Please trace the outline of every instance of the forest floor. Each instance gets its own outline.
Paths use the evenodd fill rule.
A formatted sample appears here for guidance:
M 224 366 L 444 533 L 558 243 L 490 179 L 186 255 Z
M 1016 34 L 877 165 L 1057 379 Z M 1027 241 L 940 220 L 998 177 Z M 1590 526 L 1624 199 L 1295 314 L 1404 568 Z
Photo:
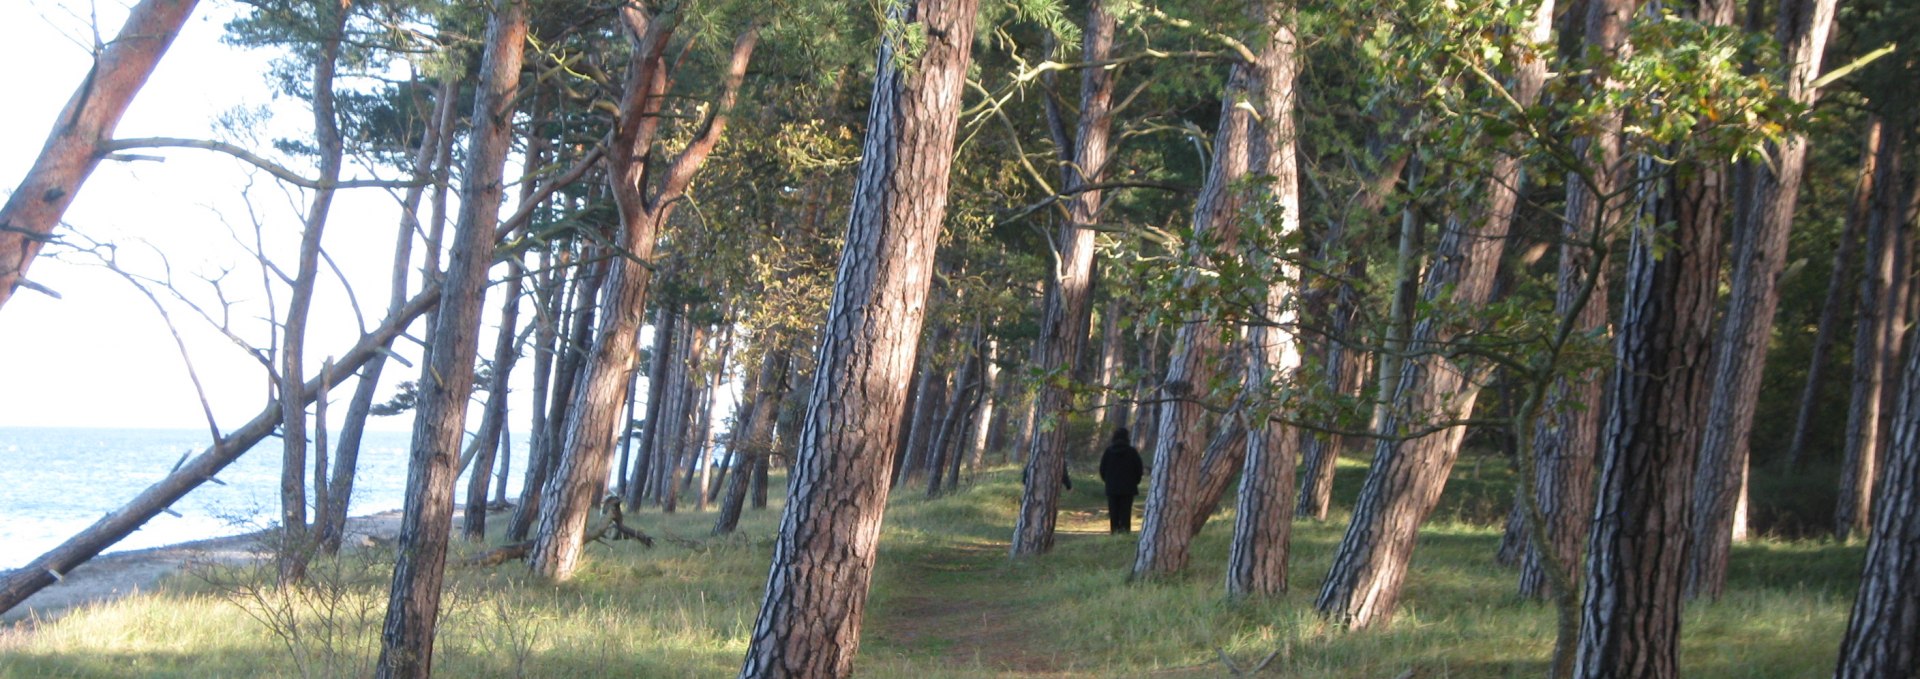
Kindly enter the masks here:
M 910 485 L 894 491 L 885 520 L 855 671 L 861 677 L 924 679 L 1174 677 L 1225 677 L 1272 657 L 1262 676 L 1337 678 L 1535 677 L 1542 674 L 1552 642 L 1553 611 L 1513 595 L 1513 572 L 1492 563 L 1511 492 L 1510 471 L 1492 457 L 1486 464 L 1464 459 L 1421 539 L 1400 611 L 1388 628 L 1350 634 L 1326 624 L 1310 606 L 1345 527 L 1345 515 L 1295 524 L 1289 595 L 1265 601 L 1229 601 L 1221 593 L 1232 511 L 1223 509 L 1193 541 L 1190 566 L 1181 574 L 1148 582 L 1128 582 L 1137 537 L 1107 534 L 1101 486 L 1091 478 L 1064 494 L 1055 549 L 1041 558 L 1010 560 L 1006 553 L 1020 493 L 1018 468 L 1001 467 L 971 478 L 957 491 L 932 499 Z M 627 518 L 661 540 L 650 550 L 629 541 L 590 545 L 581 574 L 564 584 L 541 583 L 515 562 L 487 568 L 459 564 L 487 546 L 457 541 L 449 568 L 434 662 L 437 675 L 455 677 L 717 677 L 736 672 L 759 607 L 780 512 L 778 496 L 767 510 L 748 511 L 735 535 L 709 536 L 714 513 L 693 507 L 668 515 L 648 508 Z M 270 562 L 202 560 L 133 594 L 78 606 L 56 619 L 0 627 L 0 677 L 345 677 L 371 674 L 392 560 L 384 549 L 364 549 L 317 563 L 308 588 L 274 588 Z M 1859 545 L 1762 539 L 1736 547 L 1728 597 L 1688 608 L 1681 662 L 1689 677 L 1802 677 L 1829 674 L 1859 569 Z M 1364 475 L 1363 463 L 1348 459 L 1336 479 L 1337 506 L 1348 506 Z

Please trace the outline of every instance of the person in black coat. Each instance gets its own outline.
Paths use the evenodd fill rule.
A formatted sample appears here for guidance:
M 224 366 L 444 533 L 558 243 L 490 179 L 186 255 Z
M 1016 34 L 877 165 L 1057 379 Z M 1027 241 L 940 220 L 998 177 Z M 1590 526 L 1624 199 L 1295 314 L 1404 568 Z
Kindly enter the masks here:
M 1116 430 L 1110 444 L 1105 450 L 1100 461 L 1099 474 L 1106 486 L 1110 518 L 1110 532 L 1116 534 L 1131 533 L 1131 519 L 1134 499 L 1138 495 L 1139 484 L 1146 470 L 1139 451 L 1129 443 L 1129 431 L 1123 427 Z

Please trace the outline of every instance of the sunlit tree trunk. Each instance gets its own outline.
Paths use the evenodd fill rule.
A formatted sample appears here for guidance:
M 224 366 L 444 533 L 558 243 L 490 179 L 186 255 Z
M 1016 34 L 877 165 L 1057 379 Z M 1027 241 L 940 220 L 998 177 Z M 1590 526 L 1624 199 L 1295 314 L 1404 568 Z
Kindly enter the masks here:
M 686 147 L 665 168 L 651 168 L 649 157 L 669 76 L 663 54 L 678 18 L 650 16 L 651 9 L 626 4 L 619 11 L 634 49 L 609 155 L 609 185 L 623 225 L 617 243 L 625 255 L 612 260 L 607 311 L 595 338 L 565 432 L 565 454 L 559 459 L 542 498 L 540 529 L 528 561 L 537 575 L 565 581 L 576 571 L 584 542 L 587 517 L 607 477 L 630 371 L 636 360 L 635 340 L 643 317 L 651 276 L 649 267 L 658 235 L 694 176 L 718 142 L 760 33 L 750 26 L 734 42 L 726 67 L 724 84 L 711 113 Z M 647 185 L 656 171 L 664 176 L 657 188 Z
M 608 262 L 592 262 L 593 257 L 582 257 L 582 268 L 576 270 L 572 305 L 557 357 L 546 420 L 546 437 L 530 453 L 529 468 L 507 536 L 509 542 L 525 541 L 540 516 L 541 499 L 556 462 L 565 446 L 565 428 L 570 412 L 576 385 L 583 370 L 592 335 L 599 294 L 607 278 Z M 588 253 L 598 253 L 600 248 L 589 248 Z
M 528 26 L 528 8 L 518 0 L 502 0 L 493 6 L 472 117 L 472 126 L 460 211 L 445 286 L 445 299 L 430 334 L 422 372 L 401 530 L 377 668 L 381 678 L 430 676 L 451 517 L 455 469 L 472 385 L 481 307 L 494 248 L 493 236 L 503 189 L 503 170 L 512 135 L 512 119 Z
M 1279 415 L 1278 402 L 1269 398 L 1277 384 L 1290 381 L 1301 360 L 1293 327 L 1293 305 L 1299 273 L 1296 267 L 1274 259 L 1263 264 L 1272 270 L 1262 311 L 1276 326 L 1252 325 L 1246 331 L 1245 389 L 1253 396 L 1245 412 L 1248 430 L 1225 586 L 1230 597 L 1271 596 L 1287 592 L 1289 544 L 1293 520 L 1294 473 L 1301 438 L 1295 427 L 1274 422 L 1269 415 Z M 1273 32 L 1259 57 L 1254 98 L 1262 115 L 1250 155 L 1253 171 L 1268 178 L 1263 196 L 1272 214 L 1264 242 L 1283 242 L 1297 233 L 1300 223 L 1294 116 L 1297 64 L 1291 5 L 1271 1 L 1261 8 Z
M 418 211 L 425 196 L 426 183 L 453 140 L 452 126 L 458 111 L 456 81 L 448 79 L 436 91 L 435 109 L 426 125 L 421 144 L 413 160 L 415 185 L 407 189 L 401 201 L 401 218 L 396 238 L 390 280 L 388 315 L 392 315 L 406 304 L 414 241 L 421 226 Z M 357 470 L 357 462 L 366 422 L 369 417 L 387 355 L 381 353 L 363 368 L 339 430 L 329 483 L 327 511 L 316 513 L 316 542 L 323 553 L 336 554 L 343 538 Z
M 334 104 L 333 82 L 349 9 L 346 2 L 315 3 L 321 32 L 313 62 L 312 102 L 320 186 L 314 192 L 306 214 L 287 310 L 282 326 L 278 388 L 282 393 L 296 394 L 305 380 L 305 335 L 319 268 L 321 243 L 340 175 L 344 151 Z M 282 583 L 303 580 L 314 548 L 307 525 L 306 471 L 308 444 L 307 414 L 299 399 L 284 397 L 279 400 L 286 411 L 282 416 L 281 531 L 277 553 L 278 575 Z
M 789 359 L 784 348 L 769 347 L 757 372 L 753 400 L 745 422 L 736 424 L 740 428 L 733 437 L 733 471 L 729 474 L 712 535 L 731 534 L 737 527 L 751 482 L 751 468 L 770 454 L 778 405 L 784 397 L 788 384 Z
M 904 60 L 892 31 L 882 35 L 867 126 L 840 263 L 791 474 L 790 490 L 763 600 L 740 677 L 847 677 L 852 671 L 889 483 L 890 444 L 895 440 L 923 320 L 941 222 L 946 211 L 949 176 L 964 80 L 971 56 L 977 0 L 916 0 L 888 5 L 887 23 L 923 26 L 924 41 Z
M 1063 377 L 1074 369 L 1081 356 L 1091 321 L 1095 231 L 1100 216 L 1102 192 L 1086 188 L 1103 180 L 1108 162 L 1112 99 L 1116 74 L 1108 68 L 1082 68 L 1079 120 L 1067 162 L 1063 163 L 1064 190 L 1068 193 L 1067 217 L 1054 241 L 1058 243 L 1050 293 L 1045 299 L 1035 365 L 1040 372 Z M 1013 557 L 1046 554 L 1053 546 L 1061 479 L 1065 466 L 1066 422 L 1073 394 L 1055 379 L 1049 378 L 1036 387 L 1034 417 L 1043 420 L 1030 438 L 1021 506 L 1010 547 Z M 1082 33 L 1083 62 L 1105 61 L 1112 52 L 1116 20 L 1102 2 L 1088 2 L 1088 13 Z
M 1204 429 L 1204 408 L 1195 400 L 1207 397 L 1205 389 L 1218 367 L 1213 365 L 1221 352 L 1218 329 L 1198 319 L 1181 325 L 1174 342 L 1165 379 L 1160 388 L 1159 437 L 1153 448 L 1152 470 L 1132 578 L 1162 577 L 1185 568 L 1201 502 L 1201 464 L 1206 433 Z M 1225 248 L 1234 246 L 1237 235 L 1236 219 L 1243 202 L 1238 185 L 1249 169 L 1249 145 L 1254 121 L 1250 107 L 1236 105 L 1254 87 L 1255 65 L 1236 62 L 1228 81 L 1214 138 L 1212 161 L 1194 212 L 1190 257 L 1202 268 L 1209 262 L 1205 242 L 1214 242 Z M 1199 273 L 1189 273 L 1182 285 L 1189 288 L 1199 284 Z
M 1713 355 L 1715 385 L 1698 460 L 1691 521 L 1698 575 L 1689 591 L 1716 599 L 1724 586 L 1729 545 L 1746 484 L 1752 427 L 1776 308 L 1779 300 L 1778 281 L 1784 266 L 1788 239 L 1810 142 L 1803 132 L 1789 131 L 1780 141 L 1768 143 L 1766 163 L 1751 163 L 1746 176 L 1752 184 L 1740 193 L 1746 205 L 1736 211 L 1732 277 L 1730 294 Z M 1835 10 L 1836 0 L 1781 0 L 1775 36 L 1785 50 L 1783 55 L 1785 92 L 1792 100 L 1811 107 L 1818 95 L 1811 83 L 1820 76 L 1822 59 Z
M 100 144 L 110 140 L 118 122 L 196 6 L 198 0 L 145 0 L 134 6 L 116 37 L 100 52 L 84 80 L 59 115 L 34 165 L 0 208 L 0 306 L 4 306 L 16 289 L 26 283 L 26 272 L 101 157 Z
M 1361 628 L 1389 620 L 1395 610 L 1421 523 L 1434 508 L 1458 454 L 1465 426 L 1452 426 L 1416 438 L 1402 438 L 1407 431 L 1428 421 L 1441 422 L 1471 416 L 1479 392 L 1471 373 L 1484 369 L 1469 363 L 1457 363 L 1434 352 L 1382 360 L 1381 392 L 1387 406 L 1381 409 L 1377 430 L 1386 436 L 1376 444 L 1372 465 L 1356 501 L 1353 516 L 1314 606 L 1324 615 L 1348 627 Z M 1479 214 L 1450 217 L 1444 225 L 1421 293 L 1426 301 L 1469 310 L 1490 300 L 1514 211 L 1520 166 L 1518 157 L 1497 157 L 1482 188 Z M 1448 343 L 1452 333 L 1440 320 L 1427 318 L 1407 330 L 1406 319 L 1397 320 L 1407 351 L 1416 352 Z M 1522 63 L 1529 72 L 1515 72 L 1514 96 L 1537 97 L 1540 76 L 1529 69 L 1544 69 L 1537 59 Z M 1551 7 L 1545 2 L 1530 22 L 1529 37 L 1537 36 L 1542 23 L 1550 23 Z M 1402 312 L 1412 309 L 1408 300 L 1399 303 Z

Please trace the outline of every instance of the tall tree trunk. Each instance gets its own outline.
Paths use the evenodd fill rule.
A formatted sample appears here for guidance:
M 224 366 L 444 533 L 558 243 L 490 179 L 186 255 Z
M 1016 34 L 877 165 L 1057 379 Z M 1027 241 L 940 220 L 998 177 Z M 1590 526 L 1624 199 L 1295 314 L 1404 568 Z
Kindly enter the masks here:
M 1865 532 L 1868 528 L 1873 493 L 1887 425 L 1882 415 L 1884 380 L 1898 344 L 1896 316 L 1900 315 L 1893 289 L 1905 281 L 1898 265 L 1903 217 L 1901 191 L 1903 129 L 1897 125 L 1879 130 L 1872 204 L 1866 236 L 1865 264 L 1856 305 L 1857 322 L 1853 350 L 1853 373 L 1839 496 L 1834 515 L 1834 536 L 1843 541 L 1856 531 Z
M 390 279 L 388 317 L 393 316 L 406 302 L 415 234 L 421 227 L 418 211 L 425 196 L 426 182 L 433 174 L 443 149 L 450 146 L 455 135 L 452 130 L 457 114 L 457 81 L 448 78 L 437 88 L 435 106 L 413 163 L 416 185 L 408 188 L 401 201 L 401 218 L 397 233 Z M 357 471 L 357 461 L 363 436 L 386 360 L 383 353 L 367 363 L 363 369 L 339 431 L 329 482 L 327 511 L 316 515 L 316 541 L 320 550 L 329 555 L 337 553 L 343 537 Z
M 1619 322 L 1603 444 L 1598 457 L 1599 479 L 1585 571 L 1585 587 L 1573 677 L 1677 677 L 1682 582 L 1689 540 L 1687 509 L 1702 416 L 1698 408 L 1712 389 L 1710 366 L 1711 326 L 1717 294 L 1718 230 L 1710 219 L 1681 219 L 1671 234 L 1636 228 L 1632 231 L 1626 273 L 1625 300 Z M 1608 0 L 1618 6 L 1616 17 L 1623 25 L 1631 4 Z
M 557 361 L 546 419 L 547 434 L 539 447 L 532 449 L 528 473 L 506 538 L 510 543 L 526 540 L 540 514 L 541 500 L 557 460 L 565 446 L 565 432 L 577 383 L 584 366 L 593 330 L 598 298 L 607 277 L 608 262 L 583 256 L 580 272 L 575 275 L 573 308 L 568 314 L 569 323 Z M 596 253 L 600 248 L 591 248 L 587 253 Z
M 1247 362 L 1244 387 L 1253 398 L 1244 412 L 1248 431 L 1225 586 L 1230 597 L 1273 596 L 1287 592 L 1289 543 L 1293 520 L 1294 473 L 1301 439 L 1297 428 L 1272 421 L 1281 404 L 1271 397 L 1275 385 L 1289 381 L 1301 362 L 1297 339 L 1292 332 L 1298 270 L 1294 265 L 1271 261 L 1272 278 L 1261 310 L 1275 326 L 1253 325 L 1246 330 Z M 1267 2 L 1260 8 L 1273 34 L 1259 56 L 1254 94 L 1262 118 L 1249 156 L 1253 171 L 1269 178 L 1264 191 L 1273 222 L 1265 240 L 1282 243 L 1296 235 L 1300 226 L 1294 114 L 1297 67 L 1293 12 L 1290 3 Z
M 1827 366 L 1832 345 L 1840 327 L 1842 308 L 1847 306 L 1852 292 L 1857 294 L 1858 286 L 1853 284 L 1852 272 L 1856 251 L 1872 208 L 1875 167 L 1881 135 L 1881 119 L 1875 115 L 1869 119 L 1853 201 L 1849 204 L 1846 220 L 1834 248 L 1827 292 L 1820 308 L 1814 343 L 1809 351 L 1808 368 L 1792 435 L 1785 458 L 1789 468 L 1799 469 L 1818 412 L 1824 401 L 1821 397 L 1825 384 Z
M 150 486 L 118 510 L 107 515 L 22 568 L 0 574 L 0 613 L 4 613 L 134 532 L 190 492 L 212 478 L 277 429 L 282 410 L 278 402 L 269 402 L 255 417 Z M 310 402 L 321 395 L 322 384 L 337 384 L 384 352 L 384 348 L 441 299 L 438 287 L 428 287 L 339 356 L 329 372 L 311 379 L 298 394 L 301 400 Z
M 646 498 L 654 464 L 659 455 L 658 435 L 667 399 L 667 388 L 670 381 L 671 363 L 676 346 L 675 339 L 679 332 L 680 314 L 673 304 L 662 304 L 656 311 L 652 346 L 648 369 L 648 385 L 647 408 L 643 419 L 645 427 L 640 436 L 640 443 L 627 486 L 626 506 L 638 508 Z
M 968 463 L 976 470 L 985 464 L 985 454 L 988 449 L 990 430 L 997 414 L 996 407 L 1004 396 L 1006 380 L 1001 378 L 998 362 L 998 340 L 987 340 L 982 367 L 984 371 L 980 405 L 973 416 L 972 434 L 968 439 Z
M 980 361 L 978 347 L 979 328 L 975 328 L 967 341 L 967 345 L 973 348 L 964 358 L 953 380 L 953 395 L 930 445 L 927 470 L 928 482 L 926 491 L 927 497 L 935 497 L 941 493 L 949 464 L 961 456 L 962 452 L 958 442 L 961 424 L 970 410 L 979 390 L 978 365 Z
M 1569 568 L 1578 562 L 1589 528 L 1593 466 L 1600 435 L 1605 372 L 1593 367 L 1578 374 L 1559 376 L 1547 387 L 1534 431 L 1516 433 L 1532 437 L 1533 477 L 1531 489 L 1549 545 L 1524 540 L 1518 584 L 1522 597 L 1567 601 L 1571 594 L 1551 590 L 1558 579 L 1548 568 Z M 1596 265 L 1628 211 L 1622 189 L 1627 186 L 1626 165 L 1621 156 L 1621 114 L 1608 112 L 1597 134 L 1574 142 L 1586 167 L 1567 176 L 1565 219 L 1557 276 L 1555 316 L 1575 318 L 1573 332 L 1583 336 L 1605 336 L 1609 314 L 1607 276 Z M 1608 26 L 1593 26 L 1586 43 L 1603 61 L 1593 65 L 1604 70 L 1628 48 L 1623 34 Z M 1536 100 L 1544 77 L 1545 61 L 1537 60 L 1520 73 L 1520 80 Z M 1551 29 L 1551 2 L 1543 15 L 1535 14 L 1531 29 L 1535 42 L 1547 42 Z M 1589 81 L 1586 90 L 1597 93 L 1611 87 L 1607 81 Z M 1510 177 L 1517 177 L 1518 166 L 1510 166 Z
M 1204 399 L 1221 349 L 1217 329 L 1202 319 L 1196 319 L 1179 327 L 1160 394 L 1159 428 L 1141 531 L 1132 574 L 1135 579 L 1170 575 L 1186 566 L 1200 495 L 1204 409 L 1196 399 Z M 1237 239 L 1237 217 L 1243 201 L 1238 184 L 1248 171 L 1253 112 L 1236 104 L 1252 89 L 1255 65 L 1236 62 L 1228 81 L 1214 140 L 1214 155 L 1193 216 L 1194 243 L 1189 254 L 1197 266 L 1206 267 L 1209 258 L 1201 243 L 1213 240 L 1230 249 Z M 1199 273 L 1188 273 L 1182 287 L 1199 285 Z
M 1353 208 L 1332 224 L 1321 245 L 1319 258 L 1328 270 L 1341 272 L 1322 344 L 1324 355 L 1320 378 L 1332 394 L 1361 396 L 1367 382 L 1369 358 L 1365 340 L 1357 336 L 1363 327 L 1359 315 L 1365 301 L 1355 283 L 1366 279 L 1369 259 L 1358 252 L 1359 239 L 1351 222 L 1361 216 L 1372 217 L 1381 213 L 1412 157 L 1399 135 L 1378 132 L 1370 134 L 1367 158 L 1372 173 Z M 1331 506 L 1332 487 L 1339 455 L 1360 445 L 1355 436 L 1313 435 L 1302 442 L 1296 515 L 1325 521 Z M 1308 314 L 1316 303 L 1310 294 L 1306 301 Z
M 60 114 L 32 168 L 0 209 L 0 308 L 19 286 L 31 284 L 24 279 L 33 261 L 103 154 L 100 146 L 110 140 L 118 122 L 196 6 L 198 0 L 145 0 L 134 6 L 116 37 L 98 54 L 90 71 Z
M 492 370 L 482 423 L 474 438 L 480 452 L 471 468 L 462 525 L 462 536 L 473 542 L 484 542 L 489 486 L 507 415 L 508 381 L 518 356 L 516 343 L 522 275 L 517 274 L 509 277 L 502 290 L 504 297 L 500 314 L 500 326 L 492 359 Z
M 944 407 L 948 396 L 948 378 L 937 356 L 951 338 L 951 328 L 944 324 L 936 327 L 923 347 L 924 361 L 921 366 L 920 390 L 915 400 L 906 440 L 906 447 L 898 461 L 903 468 L 895 476 L 899 484 L 918 479 L 925 469 L 926 452 L 931 444 L 938 426 L 938 415 Z
M 403 517 L 378 663 L 378 675 L 383 679 L 430 676 L 446 551 L 451 523 L 454 474 L 473 377 L 481 306 L 494 247 L 493 235 L 503 190 L 504 163 L 510 148 L 513 112 L 528 27 L 528 8 L 519 0 L 499 0 L 492 13 L 472 116 L 472 130 L 458 222 L 447 278 L 444 304 L 431 331 L 422 370 Z
M 1378 431 L 1386 436 L 1377 443 L 1371 467 L 1358 496 L 1352 518 L 1315 605 L 1321 613 L 1348 627 L 1362 628 L 1391 619 L 1410 562 L 1419 527 L 1436 504 L 1457 456 L 1465 427 L 1454 426 L 1416 438 L 1402 438 L 1420 420 L 1444 421 L 1471 416 L 1479 390 L 1470 375 L 1484 368 L 1452 361 L 1435 353 L 1394 356 L 1391 351 L 1381 367 L 1382 396 L 1386 405 L 1380 409 Z M 1489 301 L 1516 203 L 1520 158 L 1505 156 L 1496 158 L 1481 191 L 1483 212 L 1475 216 L 1453 216 L 1446 221 L 1421 293 L 1428 303 L 1445 302 L 1467 310 Z M 1438 319 L 1427 318 L 1407 329 L 1411 317 L 1401 317 L 1393 334 L 1404 339 L 1402 353 L 1446 345 L 1452 334 Z M 1545 68 L 1536 58 L 1515 72 L 1514 96 L 1536 99 Z M 1529 36 L 1538 39 L 1541 23 L 1550 23 L 1551 5 L 1545 2 L 1530 21 Z M 1402 314 L 1413 309 L 1407 288 L 1413 277 L 1405 274 L 1398 306 Z M 1401 266 L 1411 266 L 1403 237 Z
M 788 387 L 789 358 L 785 348 L 768 347 L 757 373 L 757 384 L 745 422 L 736 423 L 736 432 L 732 439 L 736 454 L 732 455 L 734 471 L 730 472 L 712 535 L 726 535 L 735 531 L 752 481 L 750 471 L 754 464 L 764 461 L 771 452 L 774 427 L 778 407 Z
M 1810 140 L 1797 131 L 1791 131 L 1778 143 L 1768 143 L 1770 163 L 1751 163 L 1746 176 L 1752 183 L 1741 195 L 1749 203 L 1736 213 L 1733 272 L 1730 296 L 1713 354 L 1715 383 L 1696 469 L 1691 528 L 1696 543 L 1690 593 L 1716 599 L 1723 588 L 1738 499 L 1744 494 L 1750 450 L 1749 441 L 1779 293 L 1777 284 L 1785 262 L 1786 250 Z M 1775 38 L 1784 46 L 1785 92 L 1796 102 L 1811 106 L 1818 97 L 1812 83 L 1818 76 L 1837 0 L 1781 0 Z
M 349 8 L 345 1 L 316 3 L 317 20 L 324 23 L 313 62 L 312 100 L 320 186 L 315 190 L 305 219 L 290 297 L 282 329 L 278 389 L 283 393 L 297 393 L 304 381 L 305 334 L 318 273 L 322 238 L 340 175 L 344 150 L 334 105 L 333 81 Z M 305 407 L 298 398 L 280 398 L 285 411 L 282 416 L 281 532 L 277 549 L 278 577 L 282 583 L 304 580 L 314 546 L 308 531 L 305 469 L 308 443 Z
M 1913 641 L 1920 636 L 1920 352 L 1911 352 L 1907 359 L 1899 408 L 1894 414 L 1879 502 L 1875 502 L 1863 572 L 1834 675 L 1835 679 L 1876 679 L 1884 677 L 1911 677 L 1920 674 L 1920 648 Z
M 1037 341 L 1035 367 L 1043 374 L 1065 377 L 1078 362 L 1089 331 L 1094 273 L 1095 228 L 1099 219 L 1102 192 L 1086 188 L 1103 180 L 1108 162 L 1115 72 L 1105 67 L 1082 68 L 1080 115 L 1070 157 L 1063 162 L 1064 188 L 1069 194 L 1067 216 L 1056 239 L 1059 246 Z M 1016 557 L 1040 555 L 1052 550 L 1060 487 L 1059 481 L 1065 469 L 1066 424 L 1073 394 L 1051 376 L 1036 386 L 1034 417 L 1042 420 L 1030 439 L 1020 511 L 1011 542 L 1011 554 Z M 1094 63 L 1108 59 L 1112 51 L 1116 21 L 1103 2 L 1090 2 L 1082 36 L 1084 62 Z
M 790 491 L 774 552 L 766 593 L 740 675 L 743 679 L 777 677 L 845 677 L 851 673 L 889 485 L 888 455 L 903 413 L 905 384 L 912 371 L 947 194 L 963 84 L 971 55 L 977 0 L 915 0 L 888 5 L 888 23 L 924 26 L 924 42 L 905 54 L 891 30 L 881 40 L 868 120 L 841 259 L 790 479 Z
M 628 374 L 636 358 L 635 341 L 643 314 L 652 272 L 636 262 L 651 263 L 657 236 L 695 174 L 717 143 L 758 38 L 758 28 L 750 27 L 739 35 L 731 50 L 722 92 L 711 113 L 694 137 L 666 169 L 660 188 L 649 195 L 649 152 L 668 75 L 663 55 L 675 18 L 651 17 L 639 6 L 627 5 L 619 9 L 635 47 L 610 154 L 610 187 L 623 224 L 618 243 L 626 255 L 613 260 L 608 311 L 594 342 L 566 431 L 566 453 L 559 461 L 543 497 L 539 535 L 528 560 L 538 575 L 564 581 L 577 569 L 589 511 L 607 477 Z

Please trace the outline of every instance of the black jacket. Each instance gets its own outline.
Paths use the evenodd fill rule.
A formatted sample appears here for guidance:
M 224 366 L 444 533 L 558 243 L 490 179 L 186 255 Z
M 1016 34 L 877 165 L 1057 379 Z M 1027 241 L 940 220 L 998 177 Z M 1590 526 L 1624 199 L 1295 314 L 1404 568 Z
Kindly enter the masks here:
M 1145 471 L 1143 462 L 1138 450 L 1126 442 L 1114 442 L 1104 452 L 1100 462 L 1099 473 L 1106 486 L 1106 494 L 1112 496 L 1131 496 L 1138 495 L 1139 485 Z

